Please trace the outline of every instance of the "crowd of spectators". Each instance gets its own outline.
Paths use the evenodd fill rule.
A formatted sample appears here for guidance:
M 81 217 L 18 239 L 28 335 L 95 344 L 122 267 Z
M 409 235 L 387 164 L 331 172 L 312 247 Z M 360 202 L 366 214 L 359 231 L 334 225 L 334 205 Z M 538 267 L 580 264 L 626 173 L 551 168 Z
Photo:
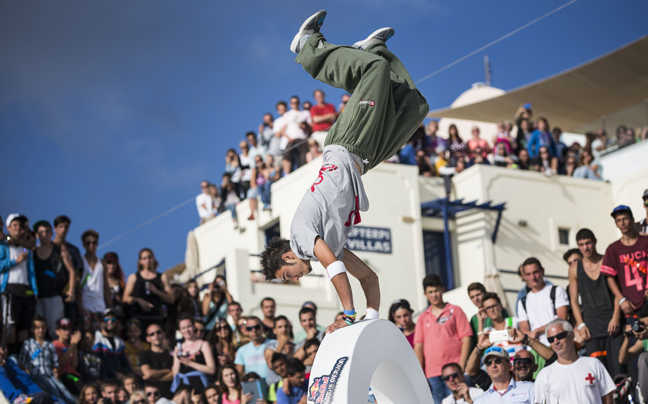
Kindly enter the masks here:
M 223 275 L 216 276 L 202 295 L 195 279 L 183 285 L 173 284 L 160 272 L 153 250 L 144 247 L 138 254 L 137 272 L 125 278 L 117 252 L 97 256 L 99 233 L 88 229 L 81 237 L 84 253 L 66 239 L 71 221 L 66 215 L 55 218 L 54 226 L 42 219 L 32 225 L 26 216 L 12 213 L 6 218 L 7 234 L 0 242 L 0 276 L 2 324 L 0 387 L 10 400 L 50 397 L 64 403 L 204 403 L 305 403 L 311 368 L 325 334 L 317 319 L 317 305 L 306 301 L 299 312 L 296 330 L 286 316 L 278 315 L 275 300 L 268 296 L 259 303 L 261 318 L 250 314 L 233 299 Z M 462 308 L 444 301 L 444 287 L 439 275 L 427 275 L 422 287 L 429 304 L 414 321 L 414 311 L 405 298 L 392 303 L 388 316 L 402 331 L 422 366 L 436 403 L 489 402 L 611 402 L 613 394 L 634 393 L 628 386 L 637 386 L 634 403 L 648 396 L 648 303 L 646 299 L 648 256 L 648 189 L 642 195 L 647 217 L 635 222 L 630 208 L 620 205 L 611 214 L 623 237 L 606 248 L 604 255 L 598 252 L 596 235 L 584 228 L 576 234 L 577 247 L 563 255 L 570 284 L 566 290 L 545 280 L 543 263 L 531 256 L 518 268 L 525 285 L 520 291 L 514 312 L 503 309 L 501 297 L 475 282 L 467 287 L 467 294 L 479 313 L 468 320 Z M 625 388 L 619 393 L 611 376 Z
M 421 127 L 391 162 L 418 166 L 420 175 L 427 176 L 442 176 L 448 178 L 475 164 L 482 164 L 515 169 L 536 171 L 548 176 L 558 175 L 597 180 L 602 180 L 602 169 L 599 159 L 604 153 L 648 139 L 648 128 L 637 130 L 622 125 L 617 128 L 615 137 L 610 138 L 605 130 L 601 129 L 596 133 L 586 133 L 584 146 L 577 142 L 567 145 L 562 140 L 563 131 L 558 127 L 551 127 L 548 120 L 543 117 L 533 118 L 533 112 L 530 104 L 523 104 L 517 111 L 512 121 L 497 122 L 497 132 L 484 139 L 478 126 L 472 126 L 470 138 L 466 140 L 459 134 L 456 124 L 449 125 L 447 134 L 440 134 L 438 122 L 434 120 L 430 121 L 425 128 Z
M 270 113 L 265 113 L 256 133 L 252 131 L 246 133 L 245 138 L 239 144 L 239 152 L 232 148 L 227 151 L 225 159 L 225 169 L 220 187 L 205 180 L 201 182 L 202 193 L 195 198 L 201 225 L 226 210 L 230 210 L 236 229 L 239 225 L 235 205 L 247 200 L 250 205 L 251 214 L 247 220 L 255 220 L 258 209 L 258 201 L 261 200 L 263 210 L 271 210 L 271 185 L 281 178 L 323 154 L 323 147 L 328 131 L 344 108 L 349 96 L 345 94 L 338 109 L 333 105 L 325 101 L 325 93 L 317 88 L 313 93 L 315 105 L 308 101 L 301 102 L 298 96 L 292 96 L 288 104 L 284 101 L 279 101 L 276 105 L 277 119 Z
M 497 122 L 497 132 L 484 139 L 478 126 L 472 126 L 470 138 L 464 140 L 455 124 L 449 125 L 447 134 L 440 134 L 438 121 L 432 119 L 425 127 L 421 126 L 402 149 L 386 162 L 419 166 L 419 175 L 444 177 L 448 195 L 451 188 L 451 177 L 476 164 L 482 164 L 513 169 L 536 171 L 548 176 L 557 175 L 596 180 L 603 180 L 603 174 L 599 159 L 604 153 L 648 139 L 648 128 L 636 130 L 622 125 L 618 127 L 614 137 L 610 137 L 603 128 L 596 133 L 586 133 L 584 146 L 577 142 L 567 145 L 561 140 L 563 132 L 559 127 L 552 127 L 544 116 L 534 120 L 531 104 L 524 104 L 516 111 L 513 121 Z M 276 105 L 276 120 L 272 113 L 265 113 L 256 133 L 249 131 L 239 145 L 239 152 L 232 148 L 226 152 L 225 169 L 220 186 L 205 181 L 201 182 L 202 193 L 195 198 L 201 224 L 227 210 L 231 212 L 235 227 L 239 227 L 235 205 L 247 199 L 252 213 L 247 220 L 255 220 L 259 198 L 265 211 L 271 209 L 271 184 L 305 164 L 322 155 L 324 143 L 329 129 L 343 111 L 350 95 L 344 94 L 338 108 L 326 102 L 324 92 L 318 89 L 313 92 L 315 104 L 305 101 L 300 104 L 299 96 L 291 96 L 289 104 L 280 100 Z

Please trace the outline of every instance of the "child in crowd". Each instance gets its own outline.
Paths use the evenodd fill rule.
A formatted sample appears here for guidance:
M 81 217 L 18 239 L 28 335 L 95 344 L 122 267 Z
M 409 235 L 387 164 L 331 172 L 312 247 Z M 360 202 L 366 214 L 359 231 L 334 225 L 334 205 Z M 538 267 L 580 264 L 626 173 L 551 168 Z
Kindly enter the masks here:
M 68 404 L 75 404 L 77 400 L 67 389 L 59 379 L 59 366 L 57 353 L 52 342 L 44 340 L 48 329 L 45 320 L 42 316 L 36 315 L 32 318 L 31 326 L 31 330 L 35 337 L 25 341 L 19 355 L 18 362 L 19 366 L 28 373 L 29 373 L 38 386 L 46 392 Z
M 305 367 L 301 361 L 295 358 L 293 358 L 287 361 L 286 370 L 287 375 L 283 380 L 282 388 L 278 389 L 276 394 L 277 404 L 296 404 L 300 403 L 307 392 L 307 385 L 305 377 Z

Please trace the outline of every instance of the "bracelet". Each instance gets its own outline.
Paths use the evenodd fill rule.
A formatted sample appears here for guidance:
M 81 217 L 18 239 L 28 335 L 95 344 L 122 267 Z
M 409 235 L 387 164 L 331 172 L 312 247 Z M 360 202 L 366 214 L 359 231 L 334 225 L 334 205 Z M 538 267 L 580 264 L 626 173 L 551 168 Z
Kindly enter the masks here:
M 579 330 L 579 331 L 584 327 L 587 325 L 585 323 L 581 323 L 577 326 L 577 330 Z
M 522 339 L 522 344 L 525 345 L 530 345 L 528 344 L 529 340 L 528 334 L 525 334 L 525 336 L 523 340 Z
M 353 310 L 344 310 L 343 313 L 344 315 L 349 316 L 355 317 L 356 316 L 356 312 L 355 309 L 351 309 Z
M 479 335 L 485 334 L 484 333 L 484 331 L 480 331 L 476 334 Z
M 355 316 L 351 317 L 346 315 L 344 313 L 342 318 L 349 326 L 354 324 L 355 320 Z
M 627 299 L 624 297 L 619 301 L 618 305 L 621 306 L 623 302 L 625 302 Z

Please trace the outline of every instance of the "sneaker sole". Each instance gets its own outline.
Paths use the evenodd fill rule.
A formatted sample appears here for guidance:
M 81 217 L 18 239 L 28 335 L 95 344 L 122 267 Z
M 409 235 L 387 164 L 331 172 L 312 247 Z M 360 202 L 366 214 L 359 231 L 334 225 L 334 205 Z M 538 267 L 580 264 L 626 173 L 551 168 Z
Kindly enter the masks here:
M 393 28 L 389 27 L 385 27 L 377 30 L 372 33 L 364 40 L 357 42 L 352 46 L 355 48 L 362 49 L 364 50 L 366 44 L 373 40 L 381 40 L 385 42 L 393 36 L 395 32 Z
M 318 32 L 324 21 L 326 17 L 327 13 L 325 10 L 320 10 L 305 20 L 298 32 L 293 39 L 290 46 L 290 50 L 294 53 L 299 53 L 299 45 L 302 35 L 303 31 L 310 29 L 315 30 L 313 31 Z

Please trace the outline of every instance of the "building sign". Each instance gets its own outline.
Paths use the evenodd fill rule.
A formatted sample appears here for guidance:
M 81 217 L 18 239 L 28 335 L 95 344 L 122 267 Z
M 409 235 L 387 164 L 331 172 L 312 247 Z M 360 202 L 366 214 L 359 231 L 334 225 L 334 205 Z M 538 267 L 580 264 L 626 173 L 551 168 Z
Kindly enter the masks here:
M 391 229 L 369 227 L 355 226 L 350 235 L 345 247 L 353 251 L 361 251 L 388 254 L 392 253 Z

